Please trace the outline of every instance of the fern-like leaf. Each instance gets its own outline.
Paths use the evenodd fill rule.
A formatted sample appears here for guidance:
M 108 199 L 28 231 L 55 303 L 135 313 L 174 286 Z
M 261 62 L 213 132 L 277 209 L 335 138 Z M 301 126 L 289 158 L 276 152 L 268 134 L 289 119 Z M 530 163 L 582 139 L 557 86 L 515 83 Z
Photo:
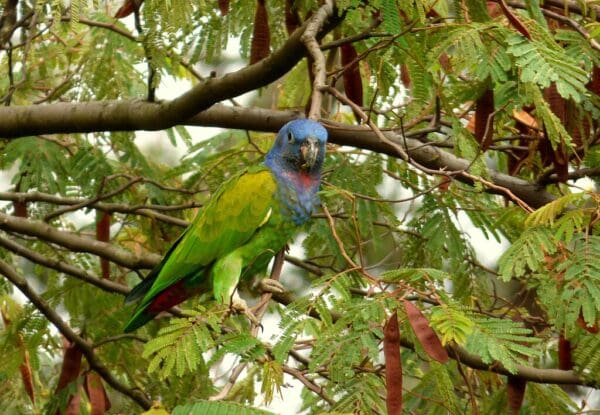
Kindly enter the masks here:
M 521 324 L 510 320 L 490 318 L 473 315 L 471 318 L 474 324 L 472 334 L 468 337 L 465 348 L 471 352 L 480 356 L 484 363 L 489 364 L 497 361 L 503 365 L 506 369 L 512 373 L 516 373 L 518 364 L 525 364 L 530 357 L 540 357 L 541 351 L 533 348 L 532 346 L 541 342 L 541 339 L 531 336 L 532 331 Z
M 501 257 L 498 262 L 500 276 L 503 280 L 507 281 L 512 278 L 521 277 L 528 271 L 534 271 L 539 269 L 543 262 L 546 254 L 552 254 L 556 252 L 556 243 L 553 236 L 548 228 L 542 227 L 536 227 L 525 230 L 521 235 Z
M 552 82 L 556 82 L 558 93 L 567 100 L 571 98 L 576 102 L 580 102 L 586 91 L 587 75 L 585 71 L 579 67 L 577 62 L 565 53 L 558 46 L 550 47 L 548 43 L 537 40 L 529 40 L 518 34 L 514 34 L 506 40 L 509 46 L 506 52 L 515 57 L 517 66 L 521 68 L 521 81 L 525 83 L 534 83 L 543 88 L 549 87 Z
M 213 415 L 274 415 L 272 412 L 250 407 L 240 404 L 232 402 L 216 401 L 199 401 L 194 403 L 181 406 L 178 406 L 173 410 L 172 415 L 204 415 L 208 414 Z

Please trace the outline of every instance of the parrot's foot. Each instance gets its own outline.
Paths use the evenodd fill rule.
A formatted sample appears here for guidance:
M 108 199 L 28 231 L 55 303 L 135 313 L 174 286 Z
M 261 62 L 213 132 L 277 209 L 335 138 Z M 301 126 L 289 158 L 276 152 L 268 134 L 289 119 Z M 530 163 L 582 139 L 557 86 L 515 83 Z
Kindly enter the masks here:
M 257 285 L 259 290 L 263 292 L 271 293 L 276 294 L 280 294 L 286 292 L 284 287 L 279 281 L 272 279 L 266 278 L 260 280 Z
M 261 324 L 248 306 L 245 300 L 234 296 L 231 302 L 231 309 L 236 313 L 245 315 L 253 324 L 257 325 Z

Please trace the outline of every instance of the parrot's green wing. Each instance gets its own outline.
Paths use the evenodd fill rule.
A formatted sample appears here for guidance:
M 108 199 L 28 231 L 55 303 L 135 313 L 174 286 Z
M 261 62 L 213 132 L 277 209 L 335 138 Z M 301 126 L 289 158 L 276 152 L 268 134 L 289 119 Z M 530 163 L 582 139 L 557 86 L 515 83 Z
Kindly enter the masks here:
M 196 275 L 208 266 L 225 255 L 246 243 L 258 229 L 266 223 L 276 202 L 275 195 L 277 184 L 270 170 L 262 165 L 248 170 L 225 183 L 200 212 L 162 261 L 158 276 L 142 300 L 140 306 L 150 303 L 156 295 L 184 278 Z

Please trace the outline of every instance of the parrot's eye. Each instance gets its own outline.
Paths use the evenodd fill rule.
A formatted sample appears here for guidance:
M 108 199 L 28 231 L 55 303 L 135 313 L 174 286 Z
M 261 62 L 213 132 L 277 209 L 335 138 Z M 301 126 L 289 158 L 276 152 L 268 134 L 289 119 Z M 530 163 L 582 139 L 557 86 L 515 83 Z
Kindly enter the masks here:
M 290 143 L 294 141 L 294 137 L 291 131 L 289 131 L 287 137 L 288 143 Z

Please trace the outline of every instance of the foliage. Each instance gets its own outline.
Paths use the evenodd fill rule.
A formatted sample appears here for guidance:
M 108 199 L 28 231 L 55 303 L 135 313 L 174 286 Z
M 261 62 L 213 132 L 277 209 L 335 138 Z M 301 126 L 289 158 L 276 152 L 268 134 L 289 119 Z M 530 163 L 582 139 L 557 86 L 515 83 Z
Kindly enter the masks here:
M 256 336 L 246 318 L 215 302 L 208 292 L 129 335 L 121 336 L 122 326 L 132 311 L 120 295 L 148 272 L 144 267 L 110 263 L 110 281 L 101 280 L 99 257 L 86 250 L 3 228 L 6 216 L 20 213 L 23 221 L 43 221 L 60 231 L 95 237 L 97 212 L 110 212 L 112 247 L 134 255 L 163 254 L 218 186 L 241 169 L 259 162 L 273 141 L 273 134 L 230 128 L 214 133 L 175 124 L 153 141 L 132 131 L 68 132 L 0 140 L 0 168 L 6 181 L 0 194 L 0 259 L 16 269 L 40 297 L 83 338 L 116 381 L 161 403 L 156 413 L 266 414 L 284 407 L 300 395 L 302 410 L 310 414 L 385 413 L 384 323 L 396 312 L 399 320 L 405 413 L 505 413 L 508 402 L 504 372 L 519 378 L 522 365 L 541 372 L 558 367 L 557 339 L 560 334 L 571 343 L 574 372 L 587 387 L 600 385 L 600 341 L 596 330 L 600 317 L 600 197 L 594 188 L 567 180 L 588 175 L 599 183 L 600 67 L 598 10 L 592 1 L 572 7 L 568 16 L 542 2 L 532 1 L 509 16 L 492 2 L 437 0 L 338 0 L 341 23 L 320 41 L 323 45 L 351 36 L 358 58 L 366 113 L 404 149 L 403 132 L 415 148 L 406 162 L 373 137 L 381 152 L 369 150 L 358 134 L 355 147 L 329 144 L 320 195 L 322 206 L 294 243 L 281 279 L 291 295 L 275 296 Z M 110 106 L 117 100 L 144 100 L 156 86 L 158 101 L 176 80 L 183 91 L 250 59 L 256 2 L 241 0 L 145 0 L 136 18 L 112 18 L 124 1 L 18 1 L 19 25 L 0 51 L 0 98 L 6 107 L 94 101 Z M 18 294 L 18 289 L 4 277 L 0 278 L 0 308 L 6 320 L 0 333 L 0 413 L 40 413 L 65 406 L 78 394 L 83 412 L 94 408 L 83 388 L 85 373 L 98 370 L 84 357 L 78 380 L 56 393 L 63 356 L 62 338 L 42 310 Z M 304 109 L 311 97 L 311 62 L 304 59 L 281 79 L 232 105 L 243 115 L 248 106 L 261 107 L 269 114 Z M 578 398 L 551 383 L 528 381 L 521 413 L 578 413 Z M 316 13 L 320 1 L 265 1 L 273 51 L 278 50 L 289 37 L 283 16 L 294 11 L 302 22 Z M 413 302 L 452 358 L 446 365 L 434 361 L 411 327 L 403 301 Z M 493 144 L 484 151 L 474 132 L 475 103 L 488 89 L 494 93 Z M 331 123 L 355 124 L 354 114 L 329 95 L 325 94 L 320 114 Z M 324 48 L 328 85 L 342 89 L 344 74 L 337 47 Z M 139 405 L 102 378 L 114 413 L 139 413 Z M 424 148 L 430 161 L 460 158 L 467 172 L 425 169 L 413 155 Z M 33 377 L 35 404 L 25 389 L 27 368 Z M 243 296 L 254 304 L 259 294 L 244 286 Z M 33 259 L 6 239 L 48 260 Z M 226 387 L 222 403 L 209 400 Z M 595 389 L 588 405 L 597 405 L 599 392 Z M 344 126 L 328 123 L 332 131 L 344 131 Z M 0 2 L 4 13 L 11 2 Z
M 205 401 L 176 407 L 172 413 L 172 415 L 200 415 L 204 414 L 225 415 L 267 415 L 273 413 L 267 411 L 244 407 L 243 406 L 227 402 L 215 402 Z

